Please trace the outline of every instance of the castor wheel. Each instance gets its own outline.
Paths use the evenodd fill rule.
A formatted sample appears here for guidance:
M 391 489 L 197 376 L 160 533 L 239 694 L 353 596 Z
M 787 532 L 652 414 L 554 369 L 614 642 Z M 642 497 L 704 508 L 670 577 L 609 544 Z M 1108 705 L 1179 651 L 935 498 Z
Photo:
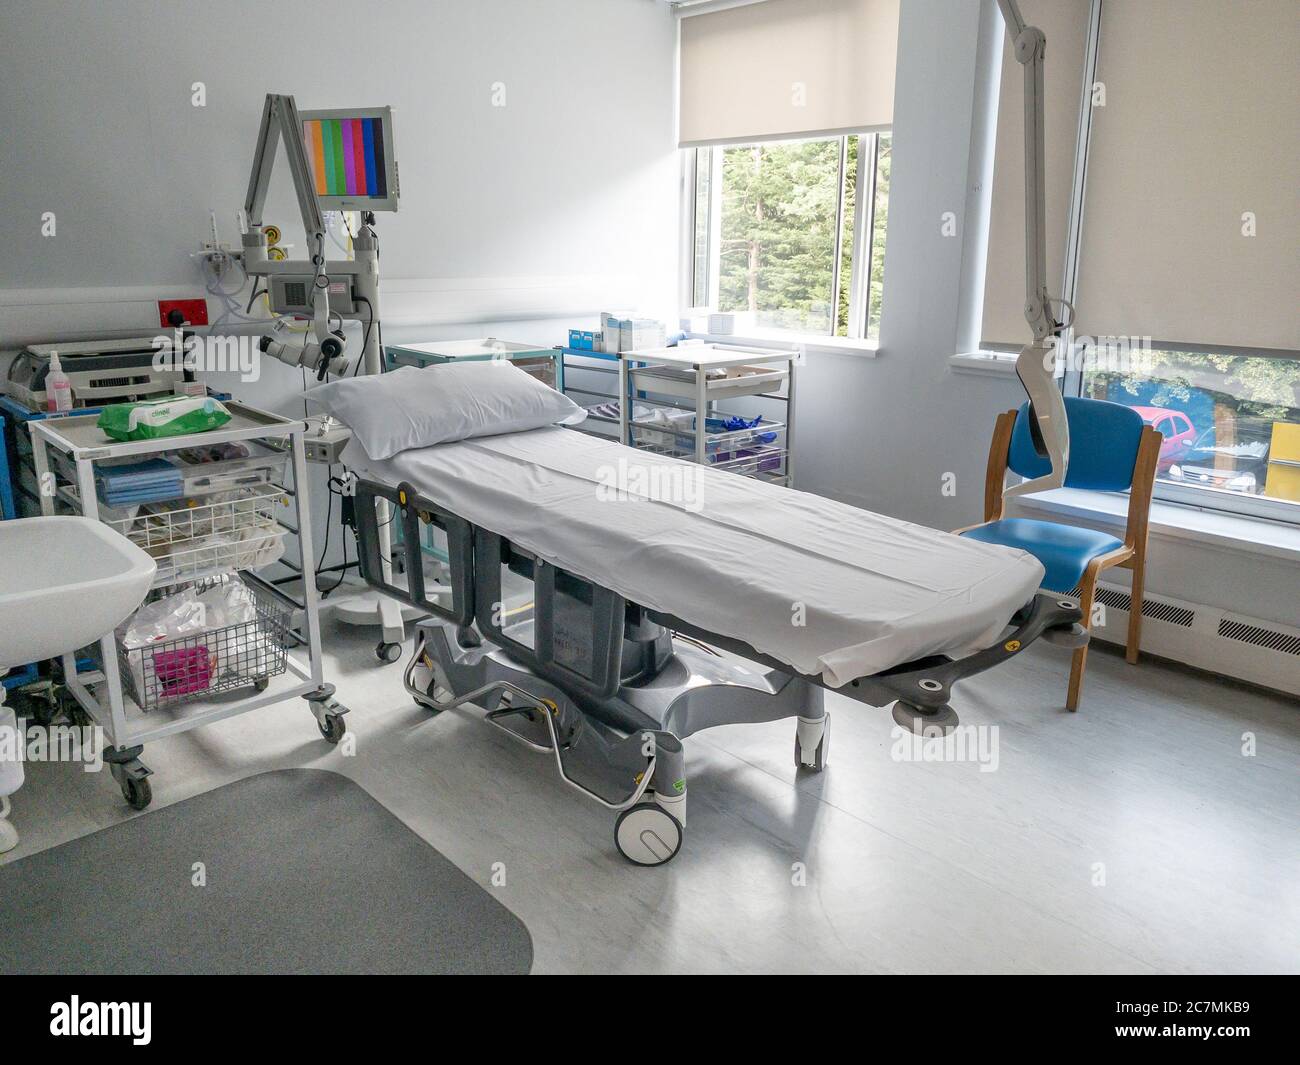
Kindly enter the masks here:
M 402 645 L 396 642 L 387 642 L 382 640 L 376 645 L 375 653 L 378 660 L 385 663 L 391 663 L 395 662 L 400 658 Z
M 93 719 L 75 699 L 71 699 L 68 706 L 67 715 L 70 722 L 74 727 L 85 728 L 93 727 L 94 723 Z
M 335 745 L 341 741 L 346 732 L 346 725 L 341 715 L 327 715 L 323 723 L 318 720 L 318 729 L 325 740 Z
M 152 792 L 150 783 L 147 779 L 124 776 L 120 783 L 121 792 L 129 806 L 138 811 L 146 809 L 152 803 Z
M 817 720 L 807 720 L 800 718 L 796 731 L 794 750 L 795 769 L 821 773 L 826 767 L 828 758 L 829 738 L 829 713 Z
M 654 802 L 642 802 L 622 812 L 615 823 L 615 843 L 620 854 L 630 862 L 643 866 L 656 866 L 666 864 L 680 851 L 684 837 L 684 827 L 676 818 Z
M 270 683 L 270 678 L 266 676 L 256 677 L 253 683 L 255 690 L 260 693 L 266 691 Z
M 899 699 L 892 711 L 893 720 L 901 727 L 926 738 L 948 735 L 959 725 L 959 717 L 949 704 L 936 708 L 923 708 Z
M 416 698 L 417 703 L 435 714 L 442 712 L 445 703 L 455 700 L 456 694 L 451 688 L 445 671 L 440 663 L 426 657 L 423 665 L 429 672 L 429 681 L 425 689 L 426 698 Z
M 57 697 L 51 693 L 48 698 L 38 695 L 29 700 L 30 715 L 34 723 L 44 728 L 48 728 L 58 716 L 60 707 Z

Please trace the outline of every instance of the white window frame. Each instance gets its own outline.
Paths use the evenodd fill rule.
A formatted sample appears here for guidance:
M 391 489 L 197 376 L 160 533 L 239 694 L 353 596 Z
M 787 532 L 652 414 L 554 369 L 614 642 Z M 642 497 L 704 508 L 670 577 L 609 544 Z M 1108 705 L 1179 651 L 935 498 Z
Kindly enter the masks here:
M 798 343 L 808 349 L 823 349 L 875 356 L 879 349 L 876 338 L 868 336 L 870 308 L 871 242 L 875 227 L 879 135 L 890 130 L 864 130 L 840 135 L 840 202 L 837 211 L 831 306 L 835 308 L 846 283 L 840 275 L 843 252 L 844 171 L 848 157 L 848 137 L 860 137 L 858 166 L 855 177 L 854 258 L 848 283 L 849 307 L 848 336 L 770 329 L 749 330 L 732 338 L 739 341 Z M 715 310 L 720 270 L 722 152 L 726 149 L 747 145 L 725 144 L 683 149 L 682 244 L 679 301 L 684 318 L 690 310 L 700 310 L 694 299 L 697 291 L 696 228 L 699 167 L 710 166 L 707 253 L 707 308 Z M 789 140 L 829 140 L 833 137 L 789 138 Z

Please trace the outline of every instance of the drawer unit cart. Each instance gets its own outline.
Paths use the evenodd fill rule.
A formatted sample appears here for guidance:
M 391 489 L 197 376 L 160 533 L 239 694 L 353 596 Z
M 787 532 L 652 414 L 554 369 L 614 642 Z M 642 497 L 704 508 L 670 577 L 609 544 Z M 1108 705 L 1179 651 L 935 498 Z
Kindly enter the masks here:
M 624 444 L 792 487 L 795 377 L 800 354 L 797 350 L 756 348 L 709 343 L 684 343 L 673 347 L 618 352 L 618 396 L 619 440 Z M 781 416 L 775 419 L 755 412 L 758 400 L 778 405 Z
M 420 368 L 454 362 L 506 359 L 549 386 L 559 391 L 564 391 L 562 358 L 556 349 L 494 339 L 486 338 L 481 340 L 437 341 L 385 347 L 385 369 L 390 371 L 406 366 Z
M 169 595 L 192 593 L 203 603 L 238 602 L 230 621 L 142 646 L 126 645 L 120 629 L 101 638 L 89 670 L 75 652 L 61 656 L 67 684 L 82 719 L 103 728 L 107 742 L 104 757 L 129 804 L 141 810 L 151 803 L 150 771 L 139 758 L 147 743 L 280 702 L 305 698 L 325 739 L 336 744 L 343 737 L 345 708 L 334 699 L 334 686 L 323 682 L 317 591 L 311 571 L 312 549 L 303 423 L 229 401 L 230 421 L 215 431 L 122 443 L 111 439 L 97 425 L 94 413 L 31 422 L 34 466 L 44 514 L 68 509 L 110 524 L 155 557 L 158 569 L 147 604 Z M 229 444 L 244 444 L 245 458 L 205 463 L 200 471 L 183 467 L 176 498 L 123 507 L 101 503 L 102 479 L 122 460 L 174 457 Z M 282 537 L 296 531 L 303 567 L 303 614 L 300 638 L 290 623 L 292 602 L 252 571 L 278 561 Z M 293 512 L 293 525 L 280 523 L 288 508 Z

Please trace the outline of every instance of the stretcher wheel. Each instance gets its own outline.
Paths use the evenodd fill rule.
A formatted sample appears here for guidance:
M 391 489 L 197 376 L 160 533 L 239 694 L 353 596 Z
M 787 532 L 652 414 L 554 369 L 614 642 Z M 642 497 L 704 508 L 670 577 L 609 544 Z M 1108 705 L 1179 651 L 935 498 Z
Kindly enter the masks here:
M 804 752 L 797 735 L 795 741 L 794 759 L 796 768 L 818 773 L 825 769 L 827 763 L 829 731 L 824 732 L 813 753 L 811 760 L 805 761 Z
M 795 769 L 822 772 L 827 766 L 829 742 L 829 722 L 830 716 L 828 712 L 816 721 L 800 718 L 796 730 L 794 752 Z M 811 744 L 816 738 L 816 746 L 810 752 L 805 744 Z
M 402 646 L 401 643 L 381 641 L 377 645 L 375 649 L 375 654 L 379 661 L 386 663 L 392 663 L 397 661 L 401 655 Z
M 429 684 L 426 689 L 428 700 L 419 703 L 435 714 L 441 712 L 442 708 L 435 704 L 439 702 L 445 703 L 456 699 L 456 694 L 450 685 L 449 679 L 440 663 L 426 656 L 426 661 L 430 676 Z
M 946 735 L 954 730 L 959 723 L 958 716 L 951 706 L 946 705 L 936 710 L 925 710 L 899 699 L 893 708 L 892 715 L 898 725 L 918 735 L 930 735 L 937 729 L 939 734 Z
M 152 803 L 152 792 L 150 783 L 147 779 L 124 776 L 120 782 L 120 789 L 128 805 L 139 812 L 145 809 Z
M 346 726 L 342 715 L 327 715 L 323 724 L 318 721 L 318 728 L 322 736 L 331 744 L 338 744 L 346 733 Z
M 666 864 L 680 851 L 684 837 L 684 828 L 676 818 L 654 802 L 642 802 L 622 812 L 615 823 L 615 841 L 617 849 L 629 861 L 640 866 L 656 866 Z

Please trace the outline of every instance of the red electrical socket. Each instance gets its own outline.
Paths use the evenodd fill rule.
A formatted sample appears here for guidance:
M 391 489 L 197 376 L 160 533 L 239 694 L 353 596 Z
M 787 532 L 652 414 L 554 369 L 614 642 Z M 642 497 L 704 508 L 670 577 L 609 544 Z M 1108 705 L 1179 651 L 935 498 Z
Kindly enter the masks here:
M 174 328 L 173 324 L 168 318 L 169 313 L 177 309 L 183 317 L 184 322 L 192 326 L 202 326 L 208 324 L 208 313 L 205 299 L 158 300 L 159 318 L 161 328 Z

